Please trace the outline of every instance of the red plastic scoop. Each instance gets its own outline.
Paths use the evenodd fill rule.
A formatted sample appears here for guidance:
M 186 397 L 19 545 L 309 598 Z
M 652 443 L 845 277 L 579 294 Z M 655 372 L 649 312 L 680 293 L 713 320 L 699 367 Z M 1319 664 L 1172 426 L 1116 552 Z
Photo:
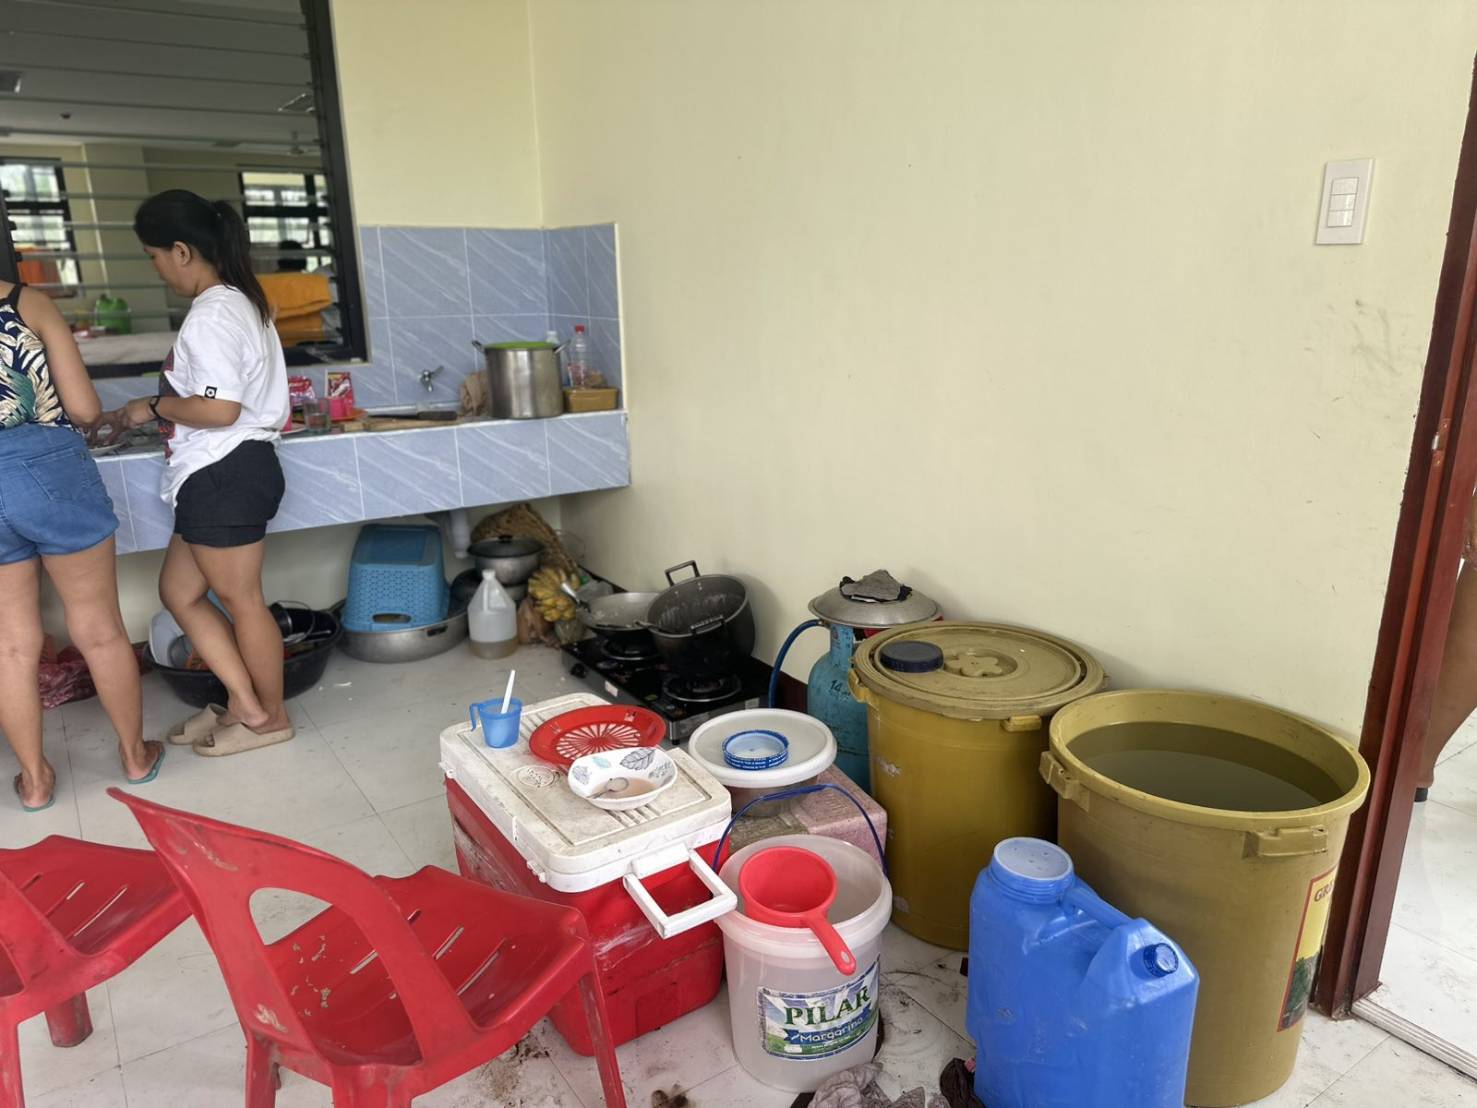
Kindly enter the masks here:
M 755 921 L 786 928 L 808 928 L 814 933 L 839 971 L 848 977 L 856 972 L 857 962 L 847 944 L 827 919 L 827 912 L 837 896 L 837 881 L 833 868 L 823 857 L 811 851 L 791 846 L 775 846 L 758 851 L 743 866 L 739 874 L 739 887 L 744 900 L 743 913 Z

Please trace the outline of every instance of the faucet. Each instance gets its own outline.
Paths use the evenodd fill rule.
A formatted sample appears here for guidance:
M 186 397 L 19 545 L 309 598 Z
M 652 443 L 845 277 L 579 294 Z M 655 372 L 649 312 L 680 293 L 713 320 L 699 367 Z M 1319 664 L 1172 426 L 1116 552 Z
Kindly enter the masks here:
M 444 371 L 444 365 L 438 365 L 435 369 L 422 371 L 419 375 L 419 380 L 424 389 L 429 393 L 433 391 L 435 377 Z

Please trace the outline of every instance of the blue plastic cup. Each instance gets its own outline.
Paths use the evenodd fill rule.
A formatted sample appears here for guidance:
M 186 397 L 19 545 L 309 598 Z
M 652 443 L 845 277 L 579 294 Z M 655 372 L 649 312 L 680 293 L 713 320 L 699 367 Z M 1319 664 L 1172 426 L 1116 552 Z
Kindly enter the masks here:
M 473 704 L 470 709 L 470 718 L 473 729 L 481 729 L 485 744 L 491 748 L 506 748 L 514 745 L 518 742 L 522 707 L 522 701 L 516 698 L 509 699 L 507 712 L 502 710 L 502 698 L 496 698 Z

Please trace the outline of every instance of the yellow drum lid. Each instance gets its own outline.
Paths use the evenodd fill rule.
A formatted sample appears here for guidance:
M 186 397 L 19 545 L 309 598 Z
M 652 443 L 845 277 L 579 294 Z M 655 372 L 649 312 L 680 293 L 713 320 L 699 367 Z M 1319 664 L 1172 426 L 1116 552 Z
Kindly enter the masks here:
M 1005 719 L 1020 716 L 1046 716 L 1067 703 L 1099 690 L 1106 679 L 1102 667 L 1090 654 L 1066 640 L 1026 628 L 973 622 L 940 622 L 900 628 L 868 638 L 859 646 L 852 662 L 861 683 L 879 697 L 960 720 Z M 902 641 L 935 645 L 943 654 L 942 667 L 928 672 L 898 672 L 883 663 L 883 650 Z

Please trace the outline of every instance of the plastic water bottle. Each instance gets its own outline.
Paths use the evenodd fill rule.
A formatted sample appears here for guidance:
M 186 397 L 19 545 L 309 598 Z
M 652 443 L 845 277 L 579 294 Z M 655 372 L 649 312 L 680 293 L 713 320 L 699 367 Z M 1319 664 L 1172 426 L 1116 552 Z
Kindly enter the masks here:
M 591 363 L 590 343 L 584 325 L 577 324 L 567 350 L 567 372 L 572 387 L 577 388 L 587 387 L 593 371 Z
M 516 607 L 496 578 L 494 570 L 486 569 L 468 608 L 469 629 L 472 653 L 485 658 L 500 658 L 511 654 L 518 648 Z

